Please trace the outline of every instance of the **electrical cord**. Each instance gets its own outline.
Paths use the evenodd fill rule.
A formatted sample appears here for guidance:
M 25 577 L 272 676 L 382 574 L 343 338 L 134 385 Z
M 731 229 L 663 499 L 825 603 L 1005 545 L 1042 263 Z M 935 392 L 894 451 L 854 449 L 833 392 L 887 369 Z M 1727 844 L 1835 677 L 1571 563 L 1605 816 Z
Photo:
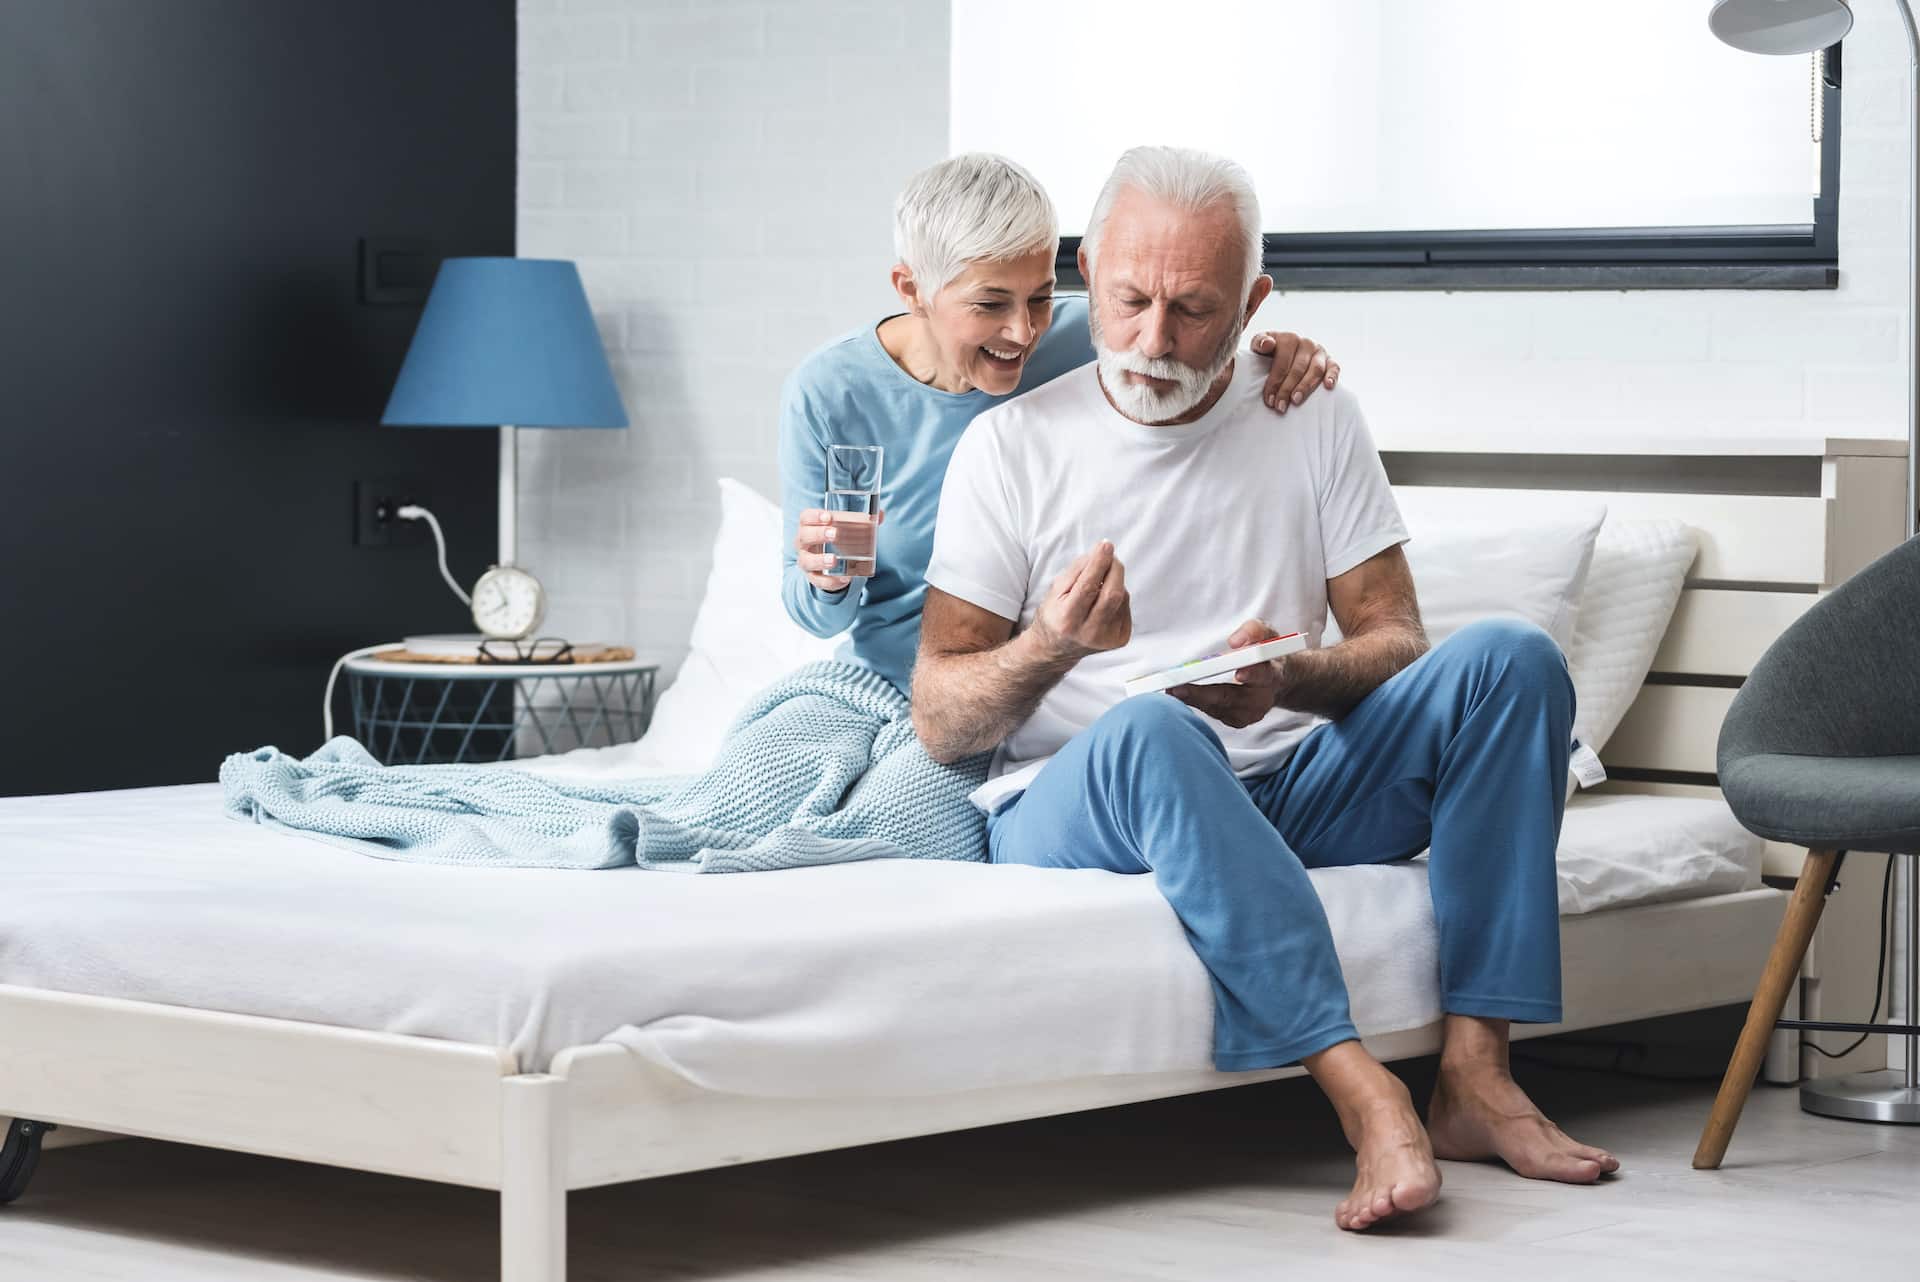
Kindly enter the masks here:
M 403 642 L 388 642 L 353 650 L 342 656 L 335 663 L 328 678 L 323 699 L 323 743 L 329 741 L 334 737 L 333 730 L 332 697 L 338 675 L 345 663 L 353 659 L 365 656 L 379 651 L 400 648 Z
M 1893 864 L 1896 856 L 1888 854 L 1886 868 L 1883 877 L 1879 950 L 1876 965 L 1876 988 L 1872 1007 L 1865 1022 L 1872 1023 L 1877 1019 L 1884 994 L 1889 926 L 1890 889 Z M 1875 1033 L 1863 1032 L 1843 1050 L 1831 1051 L 1817 1045 L 1809 1038 L 1803 1039 L 1803 1045 L 1809 1050 L 1828 1058 L 1839 1059 L 1855 1050 Z
M 408 520 L 424 520 L 429 526 L 435 539 L 439 572 L 449 587 L 464 605 L 471 606 L 471 599 L 449 572 L 445 540 L 440 525 L 430 510 L 415 504 L 408 504 L 398 508 L 395 514 L 398 518 Z
M 471 606 L 471 599 L 452 576 L 448 567 L 445 538 L 438 522 L 430 510 L 414 503 L 398 507 L 394 514 L 397 518 L 407 520 L 425 520 L 435 539 L 439 572 L 449 587 L 464 605 Z M 338 659 L 330 672 L 323 697 L 323 742 L 333 739 L 332 697 L 339 673 L 347 661 L 385 650 L 400 648 L 404 642 L 389 642 L 352 650 Z

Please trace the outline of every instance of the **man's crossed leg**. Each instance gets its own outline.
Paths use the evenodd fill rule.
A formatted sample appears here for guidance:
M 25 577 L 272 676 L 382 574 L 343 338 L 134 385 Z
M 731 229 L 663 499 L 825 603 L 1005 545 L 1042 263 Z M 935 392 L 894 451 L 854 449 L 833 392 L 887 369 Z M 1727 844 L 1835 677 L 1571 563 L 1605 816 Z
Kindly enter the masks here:
M 1173 699 L 1151 696 L 1121 702 L 1059 752 L 1020 798 L 993 816 L 989 834 L 994 861 L 1153 874 L 1211 975 L 1215 998 L 1215 1066 L 1227 1072 L 1302 1063 L 1327 1093 L 1357 1154 L 1358 1180 L 1334 1218 L 1354 1230 L 1431 1203 L 1441 1184 L 1434 1158 L 1501 1159 L 1524 1176 L 1589 1184 L 1619 1166 L 1611 1154 L 1573 1141 L 1546 1119 L 1511 1079 L 1507 1057 L 1508 1021 L 1551 1022 L 1561 1018 L 1556 853 L 1575 700 L 1562 654 L 1543 630 L 1515 620 L 1472 624 L 1386 681 L 1344 717 L 1314 730 L 1275 774 L 1240 780 L 1208 720 Z M 1325 914 L 1305 869 L 1406 859 L 1431 846 L 1429 878 L 1438 928 L 1445 1043 L 1425 1131 L 1404 1085 L 1360 1044 Z

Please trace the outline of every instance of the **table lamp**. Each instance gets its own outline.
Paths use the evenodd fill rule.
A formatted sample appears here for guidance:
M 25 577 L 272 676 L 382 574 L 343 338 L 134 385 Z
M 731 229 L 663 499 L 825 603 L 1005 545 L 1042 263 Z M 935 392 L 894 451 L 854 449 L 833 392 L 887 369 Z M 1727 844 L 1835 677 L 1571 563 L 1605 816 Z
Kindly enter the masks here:
M 1735 48 L 1753 53 L 1804 55 L 1833 45 L 1852 29 L 1852 13 L 1845 0 L 1716 0 L 1709 13 L 1709 26 L 1716 37 Z M 1819 1114 L 1869 1121 L 1920 1124 L 1920 1038 L 1904 1033 L 1904 1068 L 1899 1071 L 1887 1070 L 1805 1083 L 1801 1089 L 1801 1108 Z M 1908 0 L 1894 0 L 1908 41 L 1909 75 L 1907 114 L 1911 191 L 1907 228 L 1909 336 L 1920 323 L 1920 241 L 1915 240 L 1920 212 L 1920 36 Z M 1914 1024 L 1920 991 L 1920 859 L 1890 855 L 1901 860 L 1907 915 L 1905 1021 Z M 1904 530 L 1909 539 L 1916 534 L 1917 501 L 1920 497 L 1920 398 L 1916 398 L 1916 353 L 1909 349 L 1907 363 L 1907 425 L 1909 445 Z
M 517 431 L 521 428 L 625 428 L 629 424 L 575 263 L 563 260 L 474 257 L 443 260 L 381 421 L 385 425 L 484 428 L 499 430 L 498 564 L 474 588 L 473 605 L 484 632 L 506 636 L 536 626 L 544 604 L 537 580 L 516 564 Z M 497 607 L 507 624 L 488 626 L 482 612 Z M 515 610 L 530 611 L 523 630 L 513 621 Z

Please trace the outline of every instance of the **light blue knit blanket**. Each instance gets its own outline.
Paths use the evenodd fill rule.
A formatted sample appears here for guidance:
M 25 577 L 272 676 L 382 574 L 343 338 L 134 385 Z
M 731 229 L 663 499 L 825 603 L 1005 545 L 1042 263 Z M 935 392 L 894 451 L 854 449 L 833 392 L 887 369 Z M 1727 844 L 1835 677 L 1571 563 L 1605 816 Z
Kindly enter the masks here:
M 703 872 L 757 871 L 885 857 L 981 860 L 986 857 L 984 819 L 966 797 L 986 777 L 986 754 L 946 767 L 929 758 L 913 733 L 907 700 L 890 682 L 868 669 L 837 661 L 804 666 L 758 695 L 737 718 L 713 766 L 700 775 L 625 781 L 558 781 L 512 769 L 463 765 L 383 766 L 351 736 L 336 737 L 302 761 L 269 746 L 228 757 L 220 769 L 227 813 L 394 860 L 503 867 L 598 869 L 621 867 Z

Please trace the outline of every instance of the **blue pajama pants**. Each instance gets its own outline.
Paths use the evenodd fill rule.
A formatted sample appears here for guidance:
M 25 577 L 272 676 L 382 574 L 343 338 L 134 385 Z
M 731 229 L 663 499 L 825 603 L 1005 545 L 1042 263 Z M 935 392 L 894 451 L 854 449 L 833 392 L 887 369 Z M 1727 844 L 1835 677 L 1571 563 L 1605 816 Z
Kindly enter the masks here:
M 1523 621 L 1490 618 L 1465 627 L 1377 688 L 1343 718 L 1312 730 L 1275 774 L 1237 779 L 1210 720 L 1167 695 L 1126 699 L 1063 747 L 1021 796 L 989 820 L 993 861 L 1153 875 L 1210 974 L 1215 997 L 1214 1064 L 1223 1072 L 1282 1066 L 1357 1036 L 1327 919 L 1305 869 L 1409 859 L 1431 846 L 1429 878 L 1437 924 L 1443 1009 L 1453 1013 L 1547 1023 L 1562 1018 L 1556 859 L 1575 704 L 1564 657 L 1548 633 Z

